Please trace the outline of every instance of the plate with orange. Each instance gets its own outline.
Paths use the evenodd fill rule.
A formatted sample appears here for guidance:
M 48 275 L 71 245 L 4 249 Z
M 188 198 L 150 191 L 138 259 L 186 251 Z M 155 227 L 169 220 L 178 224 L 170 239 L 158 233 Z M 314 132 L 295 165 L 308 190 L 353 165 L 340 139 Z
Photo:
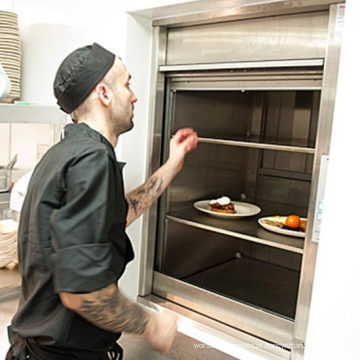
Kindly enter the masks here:
M 264 228 L 269 231 L 291 236 L 300 237 L 304 238 L 305 236 L 307 223 L 307 219 L 300 217 L 296 215 L 290 215 L 288 216 L 277 216 L 263 217 L 258 219 L 258 223 Z

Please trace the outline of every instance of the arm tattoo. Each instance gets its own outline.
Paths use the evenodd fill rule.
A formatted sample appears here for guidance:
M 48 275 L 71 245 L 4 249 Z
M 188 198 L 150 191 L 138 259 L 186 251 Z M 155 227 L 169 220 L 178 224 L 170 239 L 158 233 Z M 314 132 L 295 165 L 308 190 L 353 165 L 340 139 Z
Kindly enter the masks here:
M 136 215 L 139 213 L 140 214 L 144 211 L 149 207 L 150 207 L 154 200 L 156 200 L 163 190 L 163 180 L 156 176 L 152 176 L 144 185 L 129 194 L 128 200 L 131 207 Z
M 137 209 L 139 202 L 138 200 L 134 198 L 130 198 L 130 204 L 132 207 L 135 213 L 136 215 L 137 213 Z
M 138 334 L 143 334 L 147 325 L 150 316 L 138 305 L 125 298 L 113 285 L 90 294 L 89 298 L 83 301 L 81 306 L 76 311 L 78 314 L 90 322 L 99 327 L 112 332 L 121 332 L 123 331 Z

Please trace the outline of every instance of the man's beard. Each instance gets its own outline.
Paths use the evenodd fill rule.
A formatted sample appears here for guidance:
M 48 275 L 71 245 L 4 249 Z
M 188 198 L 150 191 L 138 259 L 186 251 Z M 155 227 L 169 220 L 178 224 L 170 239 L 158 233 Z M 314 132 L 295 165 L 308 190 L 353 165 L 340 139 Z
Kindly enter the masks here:
M 118 136 L 129 131 L 134 127 L 134 123 L 132 119 L 134 115 L 128 115 L 125 117 L 129 120 L 123 121 L 124 116 L 121 116 L 121 114 L 118 114 L 118 116 L 113 112 L 112 111 L 111 117 L 114 130 L 117 135 Z

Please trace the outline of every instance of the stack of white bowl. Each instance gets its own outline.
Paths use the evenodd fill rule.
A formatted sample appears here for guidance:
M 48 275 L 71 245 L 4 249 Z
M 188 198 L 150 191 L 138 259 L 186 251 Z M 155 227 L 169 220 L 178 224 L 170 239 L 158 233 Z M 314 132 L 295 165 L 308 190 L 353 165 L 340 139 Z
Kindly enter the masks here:
M 0 268 L 6 266 L 12 262 L 17 260 L 17 235 L 18 223 L 10 219 L 8 220 L 4 220 L 0 221 Z
M 9 103 L 20 98 L 21 92 L 20 85 L 21 87 L 21 49 L 17 14 L 9 11 L 0 11 L 0 60 L 5 72 L 9 78 L 11 83 L 11 90 L 8 96 L 0 101 Z

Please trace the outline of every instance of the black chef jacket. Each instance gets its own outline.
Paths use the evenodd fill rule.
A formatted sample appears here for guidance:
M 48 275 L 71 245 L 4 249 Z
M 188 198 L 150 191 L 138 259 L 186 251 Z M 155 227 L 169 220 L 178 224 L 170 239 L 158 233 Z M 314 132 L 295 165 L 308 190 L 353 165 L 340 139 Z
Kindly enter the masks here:
M 64 138 L 45 154 L 34 170 L 23 206 L 20 220 L 18 236 L 19 263 L 22 280 L 20 303 L 19 308 L 12 321 L 12 330 L 29 344 L 60 353 L 67 348 L 68 353 L 81 354 L 78 358 L 97 359 L 118 339 L 119 335 L 99 328 L 85 320 L 72 311 L 64 307 L 59 297 L 58 292 L 86 293 L 98 290 L 116 282 L 124 271 L 127 263 L 133 259 L 134 255 L 132 247 L 125 230 L 128 206 L 124 196 L 122 173 L 123 163 L 117 163 L 113 147 L 102 135 L 85 124 L 67 124 Z M 74 357 L 66 355 L 66 360 Z M 48 355 L 46 359 L 51 360 L 52 356 Z

